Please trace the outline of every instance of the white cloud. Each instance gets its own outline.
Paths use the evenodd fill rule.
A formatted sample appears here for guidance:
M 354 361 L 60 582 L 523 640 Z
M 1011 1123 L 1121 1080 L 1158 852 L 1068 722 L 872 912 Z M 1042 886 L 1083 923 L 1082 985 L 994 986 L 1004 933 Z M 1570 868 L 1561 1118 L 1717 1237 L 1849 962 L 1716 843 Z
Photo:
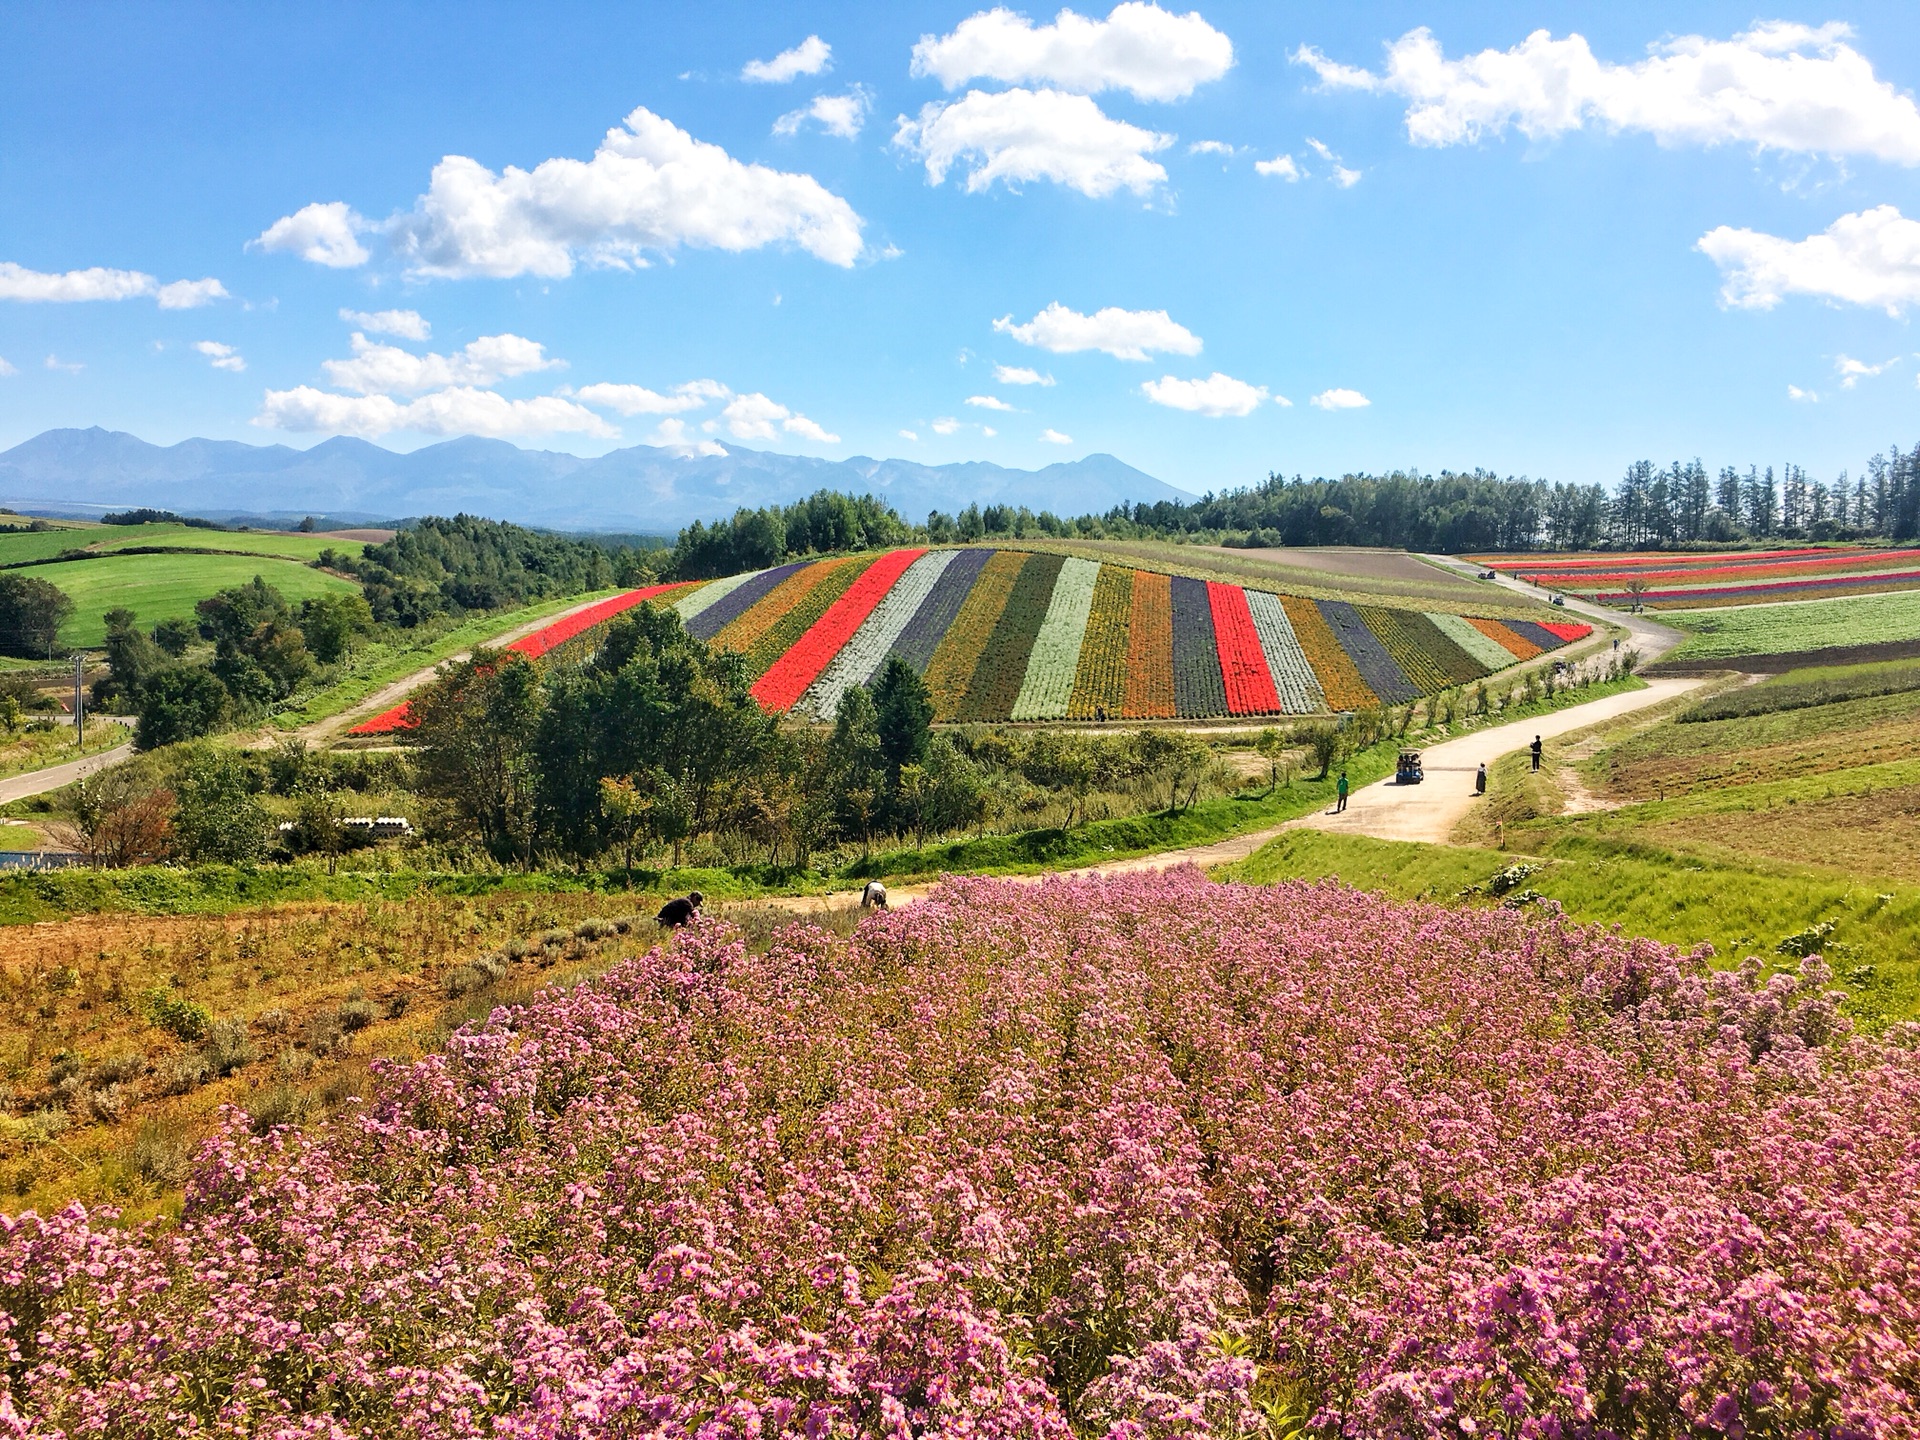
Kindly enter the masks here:
M 511 334 L 480 337 L 452 355 L 417 355 L 391 345 L 371 341 L 356 331 L 351 337 L 352 359 L 323 361 L 322 367 L 332 385 L 364 394 L 417 393 L 451 387 L 490 386 L 499 380 L 559 367 L 564 362 L 546 358 L 542 344 Z
M 1040 442 L 1061 445 L 1069 445 L 1073 443 L 1072 437 L 1052 428 L 1045 428 L 1039 436 Z
M 2 356 L 0 356 L 0 377 L 14 376 L 18 374 L 17 368 L 10 363 Z
M 1789 399 L 1797 402 L 1812 403 L 1818 403 L 1820 396 L 1816 393 L 1789 383 L 1787 389 Z
M 1220 155 L 1226 157 L 1231 157 L 1238 153 L 1236 147 L 1228 143 L 1212 140 L 1202 140 L 1191 143 L 1187 148 L 1187 155 Z
M 966 189 L 972 194 L 988 189 L 997 179 L 1014 188 L 1028 181 L 1049 180 L 1101 199 L 1122 188 L 1144 196 L 1167 179 L 1165 169 L 1145 156 L 1170 146 L 1174 137 L 1108 118 L 1089 97 L 1057 91 L 1016 89 L 994 94 L 973 90 L 958 102 L 925 104 L 917 121 L 899 116 L 893 144 L 923 160 L 930 184 L 941 184 L 956 162 L 967 166 Z
M 40 303 L 70 303 L 119 300 L 152 296 L 163 310 L 196 308 L 229 295 L 222 283 L 211 277 L 195 281 L 182 280 L 164 284 L 142 272 L 97 267 L 58 273 L 36 272 L 12 262 L 0 262 L 0 300 Z
M 1272 397 L 1276 405 L 1283 408 L 1293 408 L 1293 402 L 1286 395 L 1276 394 Z
M 735 395 L 721 414 L 731 435 L 740 440 L 770 440 L 776 437 L 775 427 L 820 444 L 837 444 L 840 437 L 829 432 L 804 415 L 790 410 L 761 393 Z
M 1059 353 L 1099 350 L 1124 360 L 1146 361 L 1151 351 L 1193 356 L 1202 350 L 1202 340 L 1171 319 L 1167 311 L 1129 311 L 1109 306 L 1088 317 L 1053 301 L 1028 323 L 1015 325 L 1010 315 L 994 321 L 994 329 L 1008 334 L 1018 342 Z
M 1051 374 L 1043 375 L 1035 369 L 996 364 L 993 371 L 995 381 L 1002 384 L 1050 387 L 1056 383 Z
M 993 427 L 983 425 L 980 427 L 982 435 L 986 438 L 993 438 L 997 436 L 998 432 Z
M 1108 89 L 1124 89 L 1140 100 L 1169 101 L 1187 97 L 1196 86 L 1219 78 L 1234 64 L 1232 41 L 1195 12 L 1180 16 L 1139 0 L 1126 0 L 1102 22 L 1063 9 L 1052 24 L 1035 26 L 1031 20 L 1002 7 L 972 15 L 945 37 L 923 36 L 914 48 L 910 72 L 916 77 L 931 77 L 951 91 L 974 79 L 1043 84 L 1089 94 Z
M 968 397 L 965 403 L 971 406 L 999 412 L 1013 412 L 1016 408 L 995 396 L 989 395 L 976 395 Z
M 1363 408 L 1372 404 L 1366 396 L 1352 389 L 1340 388 L 1331 388 L 1311 397 L 1309 403 L 1318 408 L 1329 411 Z
M 943 417 L 933 420 L 930 427 L 935 434 L 943 436 L 949 436 L 957 432 L 961 427 L 962 422 L 953 417 Z
M 564 278 L 580 263 L 621 267 L 646 264 L 648 253 L 670 253 L 683 245 L 740 252 L 778 243 L 791 243 L 827 262 L 850 267 L 862 255 L 861 220 L 849 204 L 807 175 L 748 165 L 640 106 L 607 134 L 590 161 L 554 157 L 527 171 L 511 165 L 496 173 L 467 156 L 446 156 L 434 167 L 428 190 L 408 213 L 388 225 L 392 243 L 415 276 L 511 278 L 522 275 Z
M 1288 154 L 1282 154 L 1271 160 L 1255 162 L 1255 171 L 1262 176 L 1276 176 L 1288 182 L 1298 182 L 1302 177 L 1302 172 L 1293 157 Z
M 332 268 L 352 268 L 366 263 L 371 256 L 358 237 L 375 227 L 343 201 L 311 203 L 273 223 L 250 243 L 250 247 L 270 252 L 292 253 L 309 262 Z
M 1853 389 L 1861 378 L 1869 378 L 1878 376 L 1899 362 L 1898 356 L 1876 365 L 1872 365 L 1840 353 L 1836 358 L 1835 365 L 1836 371 L 1841 377 L 1842 389 Z
M 831 67 L 831 46 L 816 35 L 809 35 L 804 41 L 766 61 L 750 61 L 742 68 L 741 79 L 755 83 L 785 83 L 799 77 L 819 74 Z
M 1405 123 L 1413 144 L 1435 146 L 1470 143 L 1513 127 L 1531 139 L 1550 138 L 1594 123 L 1610 130 L 1648 133 L 1664 144 L 1742 142 L 1764 149 L 1833 155 L 1862 154 L 1907 165 L 1920 164 L 1920 107 L 1890 84 L 1875 77 L 1870 61 L 1845 42 L 1852 32 L 1843 23 L 1813 27 L 1775 20 L 1721 41 L 1691 34 L 1652 45 L 1648 59 L 1627 66 L 1602 62 L 1578 33 L 1557 41 L 1544 29 L 1515 46 L 1448 60 L 1429 30 L 1419 27 L 1389 46 L 1384 74 L 1342 65 L 1303 45 L 1291 58 L 1314 69 L 1325 86 L 1397 94 L 1410 101 Z
M 611 409 L 624 416 L 647 414 L 674 415 L 697 409 L 712 401 L 731 397 L 730 388 L 710 379 L 699 379 L 677 385 L 666 395 L 636 384 L 599 383 L 586 386 L 576 392 L 576 398 L 590 404 Z
M 1350 188 L 1362 178 L 1362 172 L 1348 168 L 1343 165 L 1339 156 L 1320 140 L 1308 136 L 1307 143 L 1323 161 L 1327 162 L 1332 168 L 1334 182 L 1342 188 Z
M 687 431 L 685 421 L 677 418 L 667 418 L 660 421 L 648 443 L 674 450 L 684 457 L 721 457 L 728 453 L 724 445 L 714 440 L 697 438 Z
M 1869 210 L 1840 216 L 1826 231 L 1797 242 L 1751 230 L 1720 226 L 1701 238 L 1697 245 L 1725 274 L 1721 302 L 1737 308 L 1770 309 L 1788 295 L 1799 294 L 1883 309 L 1897 317 L 1905 306 L 1920 299 L 1920 223 L 1904 218 L 1893 205 L 1882 205 Z
M 582 434 L 598 438 L 617 438 L 619 432 L 590 410 L 563 397 L 552 395 L 512 401 L 493 391 L 466 386 L 447 388 L 403 403 L 387 395 L 342 396 L 304 385 L 290 390 L 266 392 L 261 412 L 251 422 L 262 427 L 298 433 L 348 434 L 371 438 L 395 431 L 411 431 L 429 435 L 477 435 L 499 438 L 566 433 Z
M 840 138 L 853 139 L 858 136 L 872 107 L 872 93 L 863 86 L 855 85 L 844 94 L 836 95 L 823 94 L 815 97 L 807 106 L 789 112 L 776 119 L 772 128 L 775 135 L 791 135 L 797 133 L 808 120 L 816 121 L 827 133 Z
M 429 322 L 415 310 L 401 309 L 367 312 L 343 308 L 338 313 L 340 319 L 364 331 L 380 334 L 388 334 L 415 341 L 424 341 L 430 338 L 431 328 Z
M 1267 399 L 1269 392 L 1265 387 L 1253 385 L 1218 372 L 1205 379 L 1183 380 L 1170 375 L 1143 384 L 1142 391 L 1154 404 L 1211 417 L 1242 417 L 1249 414 Z
M 86 368 L 84 362 L 73 362 L 61 361 L 56 354 L 49 353 L 46 357 L 44 362 L 45 368 L 52 371 L 76 374 L 81 372 Z
M 920 437 L 915 431 L 902 428 L 897 433 L 899 437 L 917 443 Z
M 246 363 L 233 347 L 221 342 L 206 340 L 195 343 L 194 349 L 201 354 L 208 357 L 213 368 L 236 373 L 245 371 Z

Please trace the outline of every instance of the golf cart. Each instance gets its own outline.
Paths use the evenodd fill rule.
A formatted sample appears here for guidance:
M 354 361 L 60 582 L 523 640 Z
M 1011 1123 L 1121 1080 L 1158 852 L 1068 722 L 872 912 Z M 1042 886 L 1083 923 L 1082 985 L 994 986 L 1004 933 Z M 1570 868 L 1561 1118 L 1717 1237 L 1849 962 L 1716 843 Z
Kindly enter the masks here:
M 1422 753 L 1418 750 L 1406 749 L 1400 751 L 1396 768 L 1396 784 L 1404 785 L 1421 783 L 1425 777 L 1422 762 Z

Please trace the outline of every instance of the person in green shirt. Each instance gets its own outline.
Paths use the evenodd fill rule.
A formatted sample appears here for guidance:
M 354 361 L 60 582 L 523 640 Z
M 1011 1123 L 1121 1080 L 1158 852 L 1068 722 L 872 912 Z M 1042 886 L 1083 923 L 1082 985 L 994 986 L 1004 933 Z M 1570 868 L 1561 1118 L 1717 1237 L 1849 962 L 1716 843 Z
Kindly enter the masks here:
M 1335 813 L 1342 812 L 1346 809 L 1349 795 L 1349 778 L 1344 768 L 1339 774 L 1336 787 L 1336 800 Z

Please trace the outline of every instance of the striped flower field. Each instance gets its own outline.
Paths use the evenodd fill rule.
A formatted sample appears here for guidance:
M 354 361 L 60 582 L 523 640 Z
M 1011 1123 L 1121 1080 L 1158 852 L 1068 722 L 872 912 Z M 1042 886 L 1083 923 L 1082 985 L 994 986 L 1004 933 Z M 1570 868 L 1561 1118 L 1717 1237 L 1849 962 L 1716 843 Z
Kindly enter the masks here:
M 1606 605 L 1661 610 L 1693 610 L 1883 593 L 1920 588 L 1920 549 L 1831 546 L 1750 551 L 1676 552 L 1469 557 L 1473 562 L 1546 588 L 1581 594 Z M 1636 581 L 1643 588 L 1636 593 L 1626 588 Z
M 1478 679 L 1592 633 L 1588 625 L 1468 617 L 1310 599 L 1046 553 L 976 548 L 911 550 L 794 563 L 689 587 L 654 587 L 612 599 L 526 638 L 510 647 L 535 656 L 604 623 L 621 610 L 654 597 L 671 604 L 695 637 L 743 656 L 755 678 L 752 693 L 766 708 L 828 721 L 849 686 L 865 684 L 896 654 L 926 678 L 940 721 L 1122 720 L 1316 714 L 1399 703 Z M 352 732 L 373 735 L 406 726 L 404 704 Z

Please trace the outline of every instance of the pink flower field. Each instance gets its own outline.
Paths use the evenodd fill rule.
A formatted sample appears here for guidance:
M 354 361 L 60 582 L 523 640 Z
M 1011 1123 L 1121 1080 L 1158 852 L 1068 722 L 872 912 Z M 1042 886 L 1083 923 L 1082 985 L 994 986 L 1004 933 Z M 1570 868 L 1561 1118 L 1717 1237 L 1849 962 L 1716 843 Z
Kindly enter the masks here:
M 1897 1437 L 1920 1430 L 1920 1066 L 1913 1034 L 1849 1035 L 1819 959 L 1772 979 L 1536 913 L 1392 904 L 1330 884 L 1227 888 L 1189 872 L 1088 882 L 954 882 L 921 906 L 867 920 L 850 940 L 797 926 L 760 954 L 715 919 L 585 985 L 502 1010 L 425 1061 L 381 1070 L 364 1105 L 316 1129 L 254 1138 L 237 1117 L 202 1153 L 178 1226 L 126 1232 L 107 1214 L 22 1215 L 0 1225 L 1 1434 L 270 1436 L 974 1437 L 1214 1436 Z

